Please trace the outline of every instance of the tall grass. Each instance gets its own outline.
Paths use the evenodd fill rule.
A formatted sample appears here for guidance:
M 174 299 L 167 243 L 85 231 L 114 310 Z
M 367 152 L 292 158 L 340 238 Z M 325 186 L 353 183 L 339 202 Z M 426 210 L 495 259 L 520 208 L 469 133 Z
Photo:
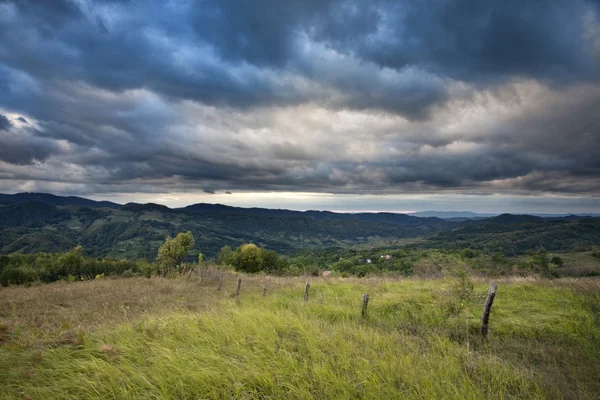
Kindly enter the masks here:
M 289 278 L 245 277 L 239 299 L 232 297 L 235 278 L 228 276 L 220 293 L 213 284 L 162 279 L 138 279 L 83 282 L 71 285 L 49 285 L 0 291 L 0 311 L 4 327 L 0 329 L 0 397 L 59 399 L 89 398 L 160 399 L 232 398 L 247 399 L 286 398 L 290 399 L 407 398 L 471 399 L 542 398 L 598 398 L 600 387 L 596 377 L 600 366 L 600 317 L 598 281 L 502 281 L 492 312 L 490 340 L 484 341 L 478 335 L 480 314 L 487 283 L 475 283 L 475 296 L 465 307 L 466 313 L 449 313 L 448 303 L 452 301 L 452 282 L 438 280 L 312 279 L 310 301 L 302 301 L 304 280 Z M 368 318 L 360 318 L 361 293 L 370 293 Z M 260 289 L 264 283 L 270 288 L 265 298 Z M 98 301 L 90 304 L 95 292 Z

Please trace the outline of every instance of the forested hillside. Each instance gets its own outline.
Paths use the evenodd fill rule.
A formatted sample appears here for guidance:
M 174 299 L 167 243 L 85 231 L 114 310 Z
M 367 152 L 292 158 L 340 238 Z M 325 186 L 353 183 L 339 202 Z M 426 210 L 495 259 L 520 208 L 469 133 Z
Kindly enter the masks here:
M 469 223 L 459 228 L 438 233 L 430 237 L 427 242 L 419 246 L 424 247 L 434 247 L 450 249 L 460 249 L 469 248 L 491 252 L 499 252 L 509 256 L 518 255 L 528 251 L 543 248 L 550 251 L 566 251 L 578 246 L 588 246 L 600 243 L 600 218 L 575 218 L 545 219 L 529 216 L 501 215 L 501 216 L 473 223 Z
M 173 235 L 182 231 L 191 231 L 197 240 L 196 249 L 211 257 L 215 256 L 223 245 L 237 246 L 242 243 L 253 242 L 282 253 L 288 253 L 305 248 L 387 243 L 402 238 L 411 238 L 436 232 L 438 228 L 424 224 L 403 226 L 389 223 L 377 223 L 354 220 L 320 220 L 307 216 L 248 215 L 233 213 L 193 213 L 181 210 L 173 210 L 155 205 L 126 205 L 120 209 L 73 206 L 58 207 L 38 201 L 28 201 L 0 207 L 0 253 L 22 252 L 29 253 L 41 251 L 52 252 L 65 251 L 80 243 L 89 255 L 134 258 L 154 258 L 158 248 L 167 235 Z
M 125 205 L 107 202 L 99 202 L 77 197 L 64 197 L 35 193 L 25 193 L 14 195 L 0 195 L 0 254 L 67 251 L 77 245 L 83 245 L 88 256 L 103 256 L 133 259 L 143 258 L 154 259 L 158 248 L 167 235 L 173 235 L 183 231 L 191 231 L 196 239 L 195 247 L 190 256 L 201 252 L 210 258 L 215 257 L 223 246 L 236 247 L 243 243 L 254 243 L 282 254 L 290 254 L 307 249 L 365 247 L 397 247 L 409 244 L 413 247 L 457 249 L 472 248 L 492 253 L 499 252 L 512 256 L 542 248 L 552 251 L 567 251 L 576 246 L 588 246 L 600 244 L 600 219 L 579 217 L 543 218 L 526 215 L 501 215 L 495 218 L 451 221 L 433 217 L 421 218 L 404 214 L 382 213 L 337 213 L 325 211 L 298 211 L 232 207 L 216 204 L 198 204 L 174 210 L 163 205 L 130 203 Z

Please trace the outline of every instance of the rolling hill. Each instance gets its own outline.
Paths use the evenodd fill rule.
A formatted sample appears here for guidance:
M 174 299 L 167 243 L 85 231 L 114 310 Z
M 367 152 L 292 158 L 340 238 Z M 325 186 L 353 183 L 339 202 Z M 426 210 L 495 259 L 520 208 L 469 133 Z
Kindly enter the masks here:
M 472 248 L 489 252 L 499 252 L 509 256 L 519 255 L 529 251 L 541 248 L 552 251 L 566 251 L 578 246 L 588 246 L 600 244 L 600 218 L 573 218 L 569 217 L 557 218 L 544 218 L 526 215 L 516 215 L 504 214 L 496 217 L 476 222 L 472 221 L 464 224 L 458 228 L 436 233 L 432 235 L 424 246 L 452 249 Z
M 0 195 L 0 253 L 24 252 L 29 253 L 40 251 L 53 252 L 64 251 L 81 243 L 88 255 L 135 259 L 140 258 L 153 259 L 166 236 L 189 230 L 196 239 L 195 251 L 213 258 L 225 244 L 234 247 L 250 241 L 286 255 L 301 250 L 329 247 L 382 246 L 395 246 L 419 238 L 413 246 L 452 249 L 471 248 L 514 255 L 542 247 L 552 251 L 568 250 L 577 245 L 600 245 L 600 219 L 573 216 L 546 218 L 536 216 L 503 214 L 492 218 L 448 220 L 435 217 L 418 217 L 404 214 L 386 213 L 338 213 L 326 211 L 299 211 L 275 209 L 234 207 L 218 204 L 199 204 L 173 209 L 163 205 L 130 203 L 124 205 L 108 202 L 100 202 L 78 197 L 63 197 L 40 193 L 23 193 L 14 195 Z
M 343 218 L 339 216 L 315 218 L 308 213 L 284 210 L 248 209 L 223 206 L 199 205 L 182 209 L 173 209 L 155 204 L 142 204 L 130 203 L 118 208 L 113 207 L 69 205 L 58 206 L 36 200 L 26 200 L 0 206 L 0 253 L 47 251 L 64 251 L 78 244 L 83 245 L 88 255 L 133 258 L 153 258 L 158 248 L 167 235 L 174 235 L 181 231 L 192 231 L 196 240 L 196 251 L 205 253 L 208 257 L 215 256 L 223 245 L 237 246 L 245 242 L 253 242 L 282 253 L 289 253 L 299 249 L 329 247 L 345 247 L 363 244 L 374 245 L 404 238 L 412 238 L 438 232 L 440 221 L 434 220 L 432 224 L 418 218 L 404 223 L 369 222 L 364 216 Z M 442 225 L 449 225 L 441 220 Z

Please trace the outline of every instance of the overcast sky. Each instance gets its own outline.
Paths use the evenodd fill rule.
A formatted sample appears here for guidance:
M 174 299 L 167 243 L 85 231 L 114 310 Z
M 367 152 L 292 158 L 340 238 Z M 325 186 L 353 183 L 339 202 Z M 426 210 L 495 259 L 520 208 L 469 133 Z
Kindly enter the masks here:
M 600 212 L 600 0 L 495 1 L 289 0 L 116 1 L 104 0 L 0 0 L 0 192 L 38 191 L 119 201 L 156 202 L 177 206 L 203 201 L 245 206 L 365 211 L 467 210 L 493 212 Z

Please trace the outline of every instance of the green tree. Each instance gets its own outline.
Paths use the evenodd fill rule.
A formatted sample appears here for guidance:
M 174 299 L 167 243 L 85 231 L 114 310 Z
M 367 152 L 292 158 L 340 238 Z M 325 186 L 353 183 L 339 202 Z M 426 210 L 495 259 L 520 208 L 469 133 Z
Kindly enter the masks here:
M 564 262 L 561 257 L 557 256 L 553 256 L 551 260 L 551 263 L 557 266 L 562 267 L 564 264 Z
M 233 265 L 235 256 L 230 246 L 225 246 L 221 248 L 221 249 L 218 256 L 217 263 L 220 265 Z
M 236 250 L 234 265 L 237 270 L 249 273 L 255 273 L 261 271 L 263 268 L 263 256 L 262 251 L 259 247 L 251 243 L 242 245 Z
M 495 263 L 500 264 L 504 264 L 506 263 L 506 259 L 503 253 L 497 252 L 492 255 L 492 259 Z
M 189 231 L 180 233 L 174 238 L 168 236 L 163 244 L 158 250 L 157 261 L 158 266 L 164 277 L 169 273 L 172 273 L 175 267 L 180 264 L 183 258 L 194 245 L 194 239 L 192 233 Z
M 0 286 L 4 286 L 17 285 L 35 281 L 38 277 L 32 269 L 28 268 L 6 268 L 0 275 Z
M 262 256 L 263 262 L 262 269 L 271 273 L 275 272 L 283 268 L 282 261 L 278 254 L 272 250 L 261 249 Z
M 9 265 L 10 261 L 10 257 L 6 255 L 0 255 L 0 271 L 1 273 L 3 269 Z
M 71 275 L 75 276 L 79 280 L 81 280 L 82 269 L 83 259 L 83 250 L 82 246 L 78 245 L 65 254 L 60 258 L 59 263 L 62 267 L 63 271 L 65 271 L 67 275 Z

